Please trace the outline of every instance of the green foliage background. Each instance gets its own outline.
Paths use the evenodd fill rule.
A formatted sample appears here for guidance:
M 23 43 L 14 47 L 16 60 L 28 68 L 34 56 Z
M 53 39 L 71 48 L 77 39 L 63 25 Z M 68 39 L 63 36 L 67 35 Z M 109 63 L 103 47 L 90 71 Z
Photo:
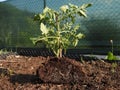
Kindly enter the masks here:
M 29 39 L 30 37 L 35 36 L 39 34 L 39 27 L 36 23 L 36 22 L 33 21 L 33 18 L 34 14 L 26 11 L 22 11 L 8 4 L 6 4 L 0 3 L 0 47 L 32 47 L 33 45 L 30 39 Z
M 114 48 L 118 46 L 117 51 L 120 46 L 120 24 L 119 26 L 120 20 L 120 15 L 119 17 L 120 12 L 119 7 L 120 7 L 119 2 L 119 0 L 110 0 L 111 2 L 109 3 L 105 2 L 109 0 L 104 1 L 98 0 L 99 1 L 93 0 L 76 0 L 78 1 L 70 0 L 64 0 L 64 2 L 59 0 L 55 2 L 51 1 L 53 0 L 48 0 L 47 3 L 47 5 L 55 9 L 62 5 L 67 3 L 71 1 L 72 3 L 79 4 L 87 2 L 93 2 L 93 6 L 88 9 L 88 18 L 86 19 L 80 19 L 79 18 L 78 23 L 80 23 L 81 27 L 82 30 L 80 30 L 85 36 L 85 38 L 79 41 L 78 48 L 81 48 L 81 46 L 89 48 L 91 48 L 91 46 L 94 46 L 94 48 L 96 48 L 95 46 L 108 46 L 112 45 L 110 44 L 110 40 L 111 38 L 114 42 Z M 39 12 L 42 11 L 43 7 L 43 0 L 39 1 L 25 0 L 8 0 L 8 2 L 0 3 L 0 48 L 3 47 L 33 47 L 33 44 L 31 40 L 30 41 L 30 37 L 34 37 L 39 35 L 40 34 L 39 29 L 39 27 L 36 22 L 33 21 L 33 16 L 36 14 L 29 11 L 35 11 Z M 11 3 L 14 2 L 12 7 L 12 4 Z

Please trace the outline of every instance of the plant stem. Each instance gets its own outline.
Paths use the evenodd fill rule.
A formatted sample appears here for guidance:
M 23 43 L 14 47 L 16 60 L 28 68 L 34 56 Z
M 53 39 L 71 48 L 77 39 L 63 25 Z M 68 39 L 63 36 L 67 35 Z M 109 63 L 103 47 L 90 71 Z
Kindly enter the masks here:
M 113 52 L 113 42 L 111 43 L 112 47 L 112 54 Z
M 59 15 L 56 14 L 56 23 L 58 35 L 58 46 L 57 57 L 62 57 L 62 50 L 60 42 L 61 38 L 60 31 L 60 24 L 58 20 Z

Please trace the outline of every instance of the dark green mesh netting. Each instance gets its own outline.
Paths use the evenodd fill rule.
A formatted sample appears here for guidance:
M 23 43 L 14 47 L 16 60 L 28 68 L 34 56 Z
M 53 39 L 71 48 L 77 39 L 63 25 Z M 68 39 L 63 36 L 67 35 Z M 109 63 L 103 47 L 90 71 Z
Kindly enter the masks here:
M 100 46 L 98 47 L 109 46 L 110 44 L 110 40 L 113 40 L 114 42 L 114 46 L 119 48 L 120 44 L 120 9 L 119 11 L 120 5 L 120 0 L 45 0 L 46 2 L 46 6 L 58 10 L 60 6 L 65 4 L 72 3 L 77 5 L 81 5 L 85 3 L 91 3 L 93 4 L 92 7 L 88 8 L 87 10 L 88 18 L 82 19 L 81 17 L 78 21 L 78 23 L 81 23 L 81 32 L 85 34 L 86 37 L 84 39 L 80 40 L 78 47 L 83 47 L 81 46 L 89 47 L 93 46 L 95 47 Z M 30 38 L 31 37 L 37 36 L 40 32 L 39 31 L 39 25 L 35 22 L 33 20 L 34 15 L 37 13 L 43 12 L 42 11 L 44 7 L 44 0 L 7 0 L 4 2 L 0 2 L 0 47 L 32 47 L 34 46 Z

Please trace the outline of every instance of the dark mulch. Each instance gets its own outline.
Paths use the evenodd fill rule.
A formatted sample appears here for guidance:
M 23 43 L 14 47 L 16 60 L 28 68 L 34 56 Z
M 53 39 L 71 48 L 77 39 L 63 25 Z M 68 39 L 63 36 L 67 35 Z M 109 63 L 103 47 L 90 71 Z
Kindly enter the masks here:
M 51 57 L 33 57 L 14 55 L 9 55 L 5 57 L 6 58 L 0 60 L 0 90 L 120 90 L 120 63 L 118 62 L 117 61 L 117 65 L 112 63 L 113 62 L 107 62 L 103 60 L 78 60 L 76 61 L 75 59 L 63 58 L 59 59 Z M 44 73 L 39 74 L 40 76 L 38 77 L 38 73 L 40 73 L 35 71 L 39 69 L 40 70 L 42 71 L 39 71 Z

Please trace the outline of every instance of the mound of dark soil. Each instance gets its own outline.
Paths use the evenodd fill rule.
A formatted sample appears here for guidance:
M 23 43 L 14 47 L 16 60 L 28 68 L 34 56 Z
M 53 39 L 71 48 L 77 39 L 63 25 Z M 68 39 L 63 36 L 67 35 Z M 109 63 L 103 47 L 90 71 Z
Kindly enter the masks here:
M 76 83 L 79 84 L 83 82 L 83 81 L 86 77 L 86 71 L 84 71 L 84 69 L 81 64 L 82 63 L 80 63 L 76 61 L 71 59 L 71 60 L 67 58 L 52 58 L 46 62 L 41 66 L 39 68 L 37 72 L 38 72 L 37 75 L 42 81 L 46 83 L 46 82 L 49 83 L 65 84 L 72 84 Z
M 51 57 L 52 58 L 38 57 L 30 57 L 15 55 L 9 55 L 4 59 L 0 60 L 0 90 L 120 90 L 120 64 L 119 62 L 115 63 L 111 63 L 101 60 L 95 60 L 97 61 L 91 60 L 83 60 L 82 62 L 67 58 L 59 58 L 59 59 Z M 37 69 L 37 74 L 36 72 Z

